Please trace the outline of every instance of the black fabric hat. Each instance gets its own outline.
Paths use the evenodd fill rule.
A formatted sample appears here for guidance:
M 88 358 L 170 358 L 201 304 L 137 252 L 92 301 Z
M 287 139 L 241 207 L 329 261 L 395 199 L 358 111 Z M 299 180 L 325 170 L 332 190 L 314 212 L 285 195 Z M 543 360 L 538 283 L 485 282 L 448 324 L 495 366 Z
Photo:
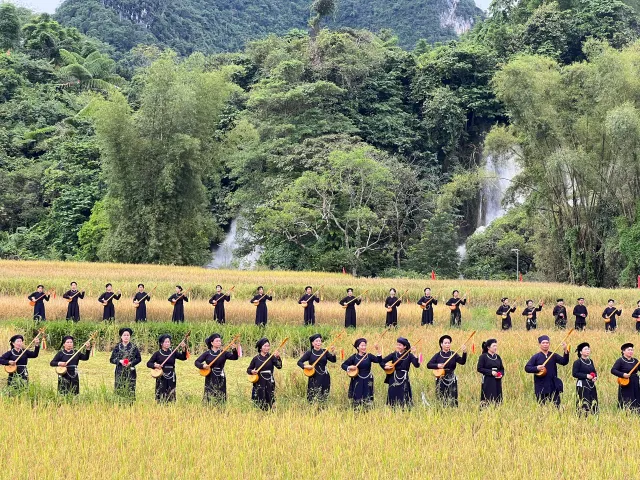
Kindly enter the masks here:
M 482 342 L 482 349 L 483 353 L 487 353 L 489 348 L 492 344 L 497 343 L 497 340 L 493 338 L 492 338 Z
M 257 349 L 259 353 L 261 349 L 264 344 L 269 343 L 270 343 L 268 339 L 266 337 L 262 337 L 264 338 L 259 339 L 256 344 L 256 349 Z
M 533 302 L 533 300 L 529 299 L 524 302 L 527 304 L 531 302 L 532 304 Z
M 504 303 L 506 299 L 507 301 L 508 299 L 508 297 L 504 297 L 501 299 L 501 303 Z
M 355 340 L 354 345 L 353 343 L 354 348 L 358 349 L 358 347 L 360 344 L 361 343 L 367 343 L 367 340 L 364 338 L 359 338 Z
M 70 339 L 70 340 L 75 341 L 74 337 L 70 335 L 67 335 L 62 338 L 61 343 L 60 349 L 62 349 L 64 345 L 65 342 Z
M 24 337 L 18 333 L 10 338 L 10 344 L 12 348 L 16 340 L 20 339 L 23 341 L 24 341 Z
M 130 335 L 133 335 L 133 331 L 131 328 L 127 327 L 124 327 L 119 330 L 119 336 L 121 336 L 125 333 L 123 332 L 129 332 Z
M 219 338 L 222 339 L 221 335 L 217 333 L 214 333 L 205 339 L 205 344 L 210 348 L 212 348 L 212 344 L 214 340 Z
M 398 337 L 396 342 L 401 344 L 407 349 L 411 348 L 410 342 L 406 338 L 402 337 Z
M 165 340 L 167 339 L 172 340 L 172 336 L 168 334 L 162 334 L 158 339 L 158 343 L 160 347 L 161 347 L 164 341 Z
M 565 301 L 561 298 L 560 298 L 556 300 L 557 304 L 558 302 L 562 302 Z
M 590 344 L 586 342 L 579 343 L 576 349 L 576 352 L 578 355 L 579 358 L 581 354 L 581 352 L 585 347 L 590 347 Z
M 633 348 L 634 346 L 634 344 L 632 343 L 625 343 L 621 346 L 621 350 L 622 352 L 628 348 Z
M 609 300 L 608 298 L 608 302 L 612 302 L 615 303 L 615 300 L 610 298 Z
M 315 334 L 309 337 L 310 344 L 314 344 L 312 343 L 317 339 L 321 339 L 323 338 L 321 334 Z
M 445 339 L 449 339 L 450 342 L 452 342 L 452 338 L 448 335 L 444 335 L 440 337 L 438 344 L 441 346 L 443 342 Z
M 579 297 L 577 300 L 577 301 L 584 300 L 584 297 Z
M 545 340 L 548 341 L 550 341 L 550 339 L 548 335 L 542 335 L 538 337 L 538 343 L 540 343 Z

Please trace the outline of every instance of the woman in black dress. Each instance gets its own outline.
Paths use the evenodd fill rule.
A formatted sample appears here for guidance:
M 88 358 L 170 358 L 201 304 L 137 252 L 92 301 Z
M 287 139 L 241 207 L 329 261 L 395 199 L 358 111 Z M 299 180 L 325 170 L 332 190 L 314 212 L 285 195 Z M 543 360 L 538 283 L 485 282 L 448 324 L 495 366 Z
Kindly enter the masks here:
M 112 351 L 110 359 L 110 363 L 115 365 L 115 374 L 114 387 L 116 395 L 131 400 L 135 400 L 135 396 L 137 377 L 136 366 L 141 363 L 141 355 L 138 347 L 131 342 L 131 338 L 133 331 L 131 328 L 125 327 L 119 330 L 121 342 L 116 345 Z
M 424 295 L 417 302 L 423 309 L 422 313 L 421 324 L 422 326 L 429 325 L 433 325 L 434 321 L 434 313 L 433 306 L 437 304 L 437 298 L 432 297 L 430 288 L 424 288 Z
M 24 345 L 24 337 L 18 334 L 10 337 L 10 350 L 3 354 L 0 358 L 0 365 L 16 365 L 16 372 L 8 374 L 7 385 L 8 387 L 25 385 L 28 384 L 28 371 L 27 366 L 29 358 L 37 358 L 40 350 L 40 339 L 38 336 L 33 342 L 35 346 L 34 350 L 28 350 L 23 353 Z
M 416 368 L 420 367 L 419 359 L 410 352 L 405 354 L 411 347 L 410 343 L 404 336 L 397 339 L 396 351 L 383 358 L 380 362 L 382 368 L 389 362 L 398 362 L 395 366 L 395 372 L 386 375 L 385 383 L 389 385 L 387 400 L 387 405 L 391 406 L 404 408 L 413 406 L 413 400 L 411 387 L 409 377 L 409 370 L 412 364 Z M 401 360 L 398 359 L 405 355 Z
M 236 344 L 223 353 L 221 349 L 222 345 L 222 338 L 220 334 L 214 333 L 205 340 L 208 350 L 201 354 L 195 361 L 195 366 L 199 369 L 203 369 L 216 359 L 215 363 L 211 367 L 209 375 L 205 377 L 203 403 L 224 403 L 227 399 L 225 364 L 227 360 L 233 361 L 238 360 L 239 356 Z
M 349 373 L 357 368 L 358 372 L 354 377 L 350 377 L 350 382 L 348 392 L 348 397 L 352 402 L 353 408 L 369 408 L 373 406 L 374 398 L 374 378 L 371 370 L 372 364 L 380 364 L 383 358 L 379 355 L 380 349 L 378 345 L 373 345 L 378 355 L 367 353 L 367 340 L 364 338 L 358 338 L 353 345 L 357 352 L 344 361 L 341 368 Z
M 442 402 L 444 406 L 458 406 L 458 380 L 455 371 L 457 364 L 462 365 L 466 364 L 467 355 L 466 350 L 466 345 L 462 346 L 463 355 L 461 356 L 451 351 L 451 344 L 452 338 L 448 335 L 444 335 L 438 340 L 441 350 L 433 356 L 427 365 L 427 368 L 435 370 L 444 368 L 445 375 L 436 379 L 436 397 Z M 445 367 L 444 362 L 448 362 Z
M 222 285 L 216 285 L 216 293 L 210 298 L 209 303 L 214 306 L 213 319 L 219 323 L 224 324 L 226 320 L 224 302 L 230 302 L 231 300 L 230 294 L 225 295 L 222 291 Z
M 389 296 L 385 299 L 385 309 L 387 309 L 385 327 L 389 327 L 392 326 L 397 327 L 397 320 L 398 316 L 397 309 L 401 303 L 401 299 L 397 298 L 396 295 L 397 293 L 395 288 L 391 288 L 389 292 Z
M 176 360 L 186 361 L 186 345 L 184 341 L 179 344 L 178 349 L 183 349 L 175 352 L 172 356 L 171 342 L 172 338 L 169 334 L 164 334 L 159 337 L 158 341 L 160 349 L 154 353 L 147 363 L 147 367 L 151 369 L 162 369 L 162 374 L 156 378 L 155 398 L 158 403 L 176 402 L 176 392 L 177 380 L 175 370 L 175 366 Z
M 50 296 L 48 293 L 44 293 L 44 285 L 38 285 L 36 291 L 27 297 L 30 301 L 34 302 L 34 306 L 33 319 L 37 322 L 42 321 L 46 321 L 46 314 L 44 301 L 50 301 Z
M 552 312 L 552 314 L 555 320 L 555 327 L 561 329 L 565 329 L 567 324 L 567 311 L 562 298 L 556 300 L 557 303 Z
M 121 294 L 120 290 L 116 295 L 113 291 L 112 283 L 107 283 L 105 287 L 106 291 L 99 296 L 98 300 L 103 306 L 103 321 L 115 321 L 115 307 L 113 301 L 121 299 Z
M 512 328 L 512 324 L 511 313 L 514 313 L 516 310 L 516 306 L 509 306 L 509 297 L 503 297 L 501 300 L 501 304 L 495 313 L 501 317 L 501 326 L 502 330 L 508 330 Z
M 537 329 L 537 313 L 541 311 L 544 305 L 541 303 L 535 308 L 533 300 L 526 300 L 526 307 L 521 314 L 526 317 L 526 330 L 528 331 L 532 329 Z
M 259 286 L 256 295 L 251 299 L 251 303 L 255 305 L 256 307 L 255 325 L 262 326 L 266 326 L 268 319 L 268 310 L 266 302 L 268 301 L 272 301 L 272 296 L 264 294 L 264 290 L 262 286 Z
M 259 353 L 252 359 L 246 373 L 250 375 L 258 374 L 259 378 L 257 382 L 253 384 L 252 393 L 252 400 L 257 407 L 265 411 L 272 409 L 275 402 L 275 389 L 274 368 L 282 369 L 282 360 L 278 351 L 270 359 L 270 343 L 268 339 L 263 336 L 256 344 L 256 348 Z M 256 371 L 264 364 L 259 372 Z
M 320 298 L 312 293 L 312 287 L 310 286 L 305 287 L 305 292 L 299 300 L 298 304 L 306 303 L 303 314 L 303 325 L 315 325 L 315 310 L 314 303 L 320 303 Z
M 297 364 L 300 368 L 304 369 L 306 362 L 310 365 L 314 364 L 321 355 L 322 357 L 315 366 L 315 374 L 308 378 L 307 397 L 308 403 L 325 403 L 330 393 L 330 376 L 327 367 L 328 362 L 335 363 L 337 359 L 335 353 L 335 347 L 331 347 L 330 351 L 322 356 L 325 351 L 322 347 L 323 337 L 319 334 L 315 334 L 310 337 L 311 349 L 305 352 L 302 357 L 298 360 Z
M 356 311 L 355 306 L 361 304 L 361 299 L 357 297 L 354 297 L 352 288 L 347 288 L 347 296 L 342 299 L 339 303 L 344 307 L 346 306 L 345 311 L 345 328 L 356 328 Z
M 615 305 L 615 299 L 608 299 L 608 306 L 603 310 L 602 317 L 605 322 L 605 331 L 615 331 L 617 327 L 617 317 L 622 315 L 622 308 L 618 309 Z
M 63 337 L 61 348 L 50 362 L 50 366 L 55 367 L 66 367 L 68 371 L 63 375 L 58 375 L 58 394 L 65 394 L 78 395 L 80 383 L 77 368 L 80 361 L 88 361 L 90 354 L 91 346 L 88 340 L 84 345 L 85 351 L 76 355 L 76 350 L 74 350 L 74 337 L 68 335 Z
M 80 313 L 78 300 L 83 299 L 85 294 L 84 290 L 82 291 L 78 291 L 76 282 L 70 282 L 71 289 L 64 293 L 62 297 L 69 301 L 68 306 L 66 317 L 67 321 L 71 320 L 75 322 L 80 321 Z
M 176 285 L 175 289 L 175 293 L 168 298 L 168 301 L 173 303 L 173 308 L 172 321 L 178 323 L 182 323 L 185 321 L 184 306 L 184 302 L 190 301 L 183 291 L 183 289 L 180 285 Z
M 640 332 L 640 301 L 638 301 L 637 304 L 637 308 L 633 311 L 632 316 L 635 320 L 635 327 L 637 332 Z
M 579 344 L 576 350 L 579 358 L 574 362 L 572 371 L 573 377 L 577 379 L 576 383 L 577 399 L 577 411 L 579 415 L 597 414 L 599 409 L 597 391 L 595 383 L 597 379 L 597 374 L 595 366 L 593 362 L 590 358 L 590 344 L 585 342 Z
M 478 360 L 477 367 L 477 371 L 482 374 L 482 378 L 480 404 L 481 408 L 491 405 L 501 404 L 503 400 L 502 387 L 502 379 L 504 375 L 504 367 L 501 357 L 497 354 L 498 344 L 496 339 L 490 339 L 482 343 L 482 353 Z
M 466 305 L 466 296 L 460 298 L 460 294 L 458 290 L 454 290 L 452 293 L 452 297 L 445 304 L 450 308 L 451 312 L 450 317 L 450 323 L 451 327 L 460 327 L 462 319 L 460 305 Z
M 619 378 L 629 379 L 629 383 L 626 386 L 618 385 L 618 405 L 621 410 L 627 408 L 636 413 L 640 413 L 640 385 L 637 368 L 631 375 L 630 373 L 635 367 L 639 360 L 633 357 L 634 351 L 634 345 L 631 343 L 626 343 L 621 346 L 622 356 L 615 361 L 610 373 Z
M 140 283 L 137 287 L 138 287 L 138 292 L 134 295 L 133 300 L 134 306 L 137 305 L 135 315 L 135 322 L 147 322 L 147 314 L 146 303 L 151 300 L 150 294 L 146 293 L 144 284 Z

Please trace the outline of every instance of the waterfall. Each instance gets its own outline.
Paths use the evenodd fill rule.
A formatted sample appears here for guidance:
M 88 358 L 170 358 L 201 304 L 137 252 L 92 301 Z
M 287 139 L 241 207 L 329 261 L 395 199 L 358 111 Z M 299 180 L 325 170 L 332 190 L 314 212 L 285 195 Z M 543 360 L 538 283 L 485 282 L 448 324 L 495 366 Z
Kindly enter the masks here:
M 212 269 L 235 268 L 246 269 L 250 269 L 254 267 L 262 252 L 262 247 L 256 247 L 250 254 L 243 257 L 238 257 L 234 256 L 234 252 L 238 247 L 241 240 L 246 238 L 246 232 L 238 237 L 238 220 L 235 218 L 231 220 L 229 229 L 223 241 L 217 246 L 212 249 L 212 261 L 205 267 Z
M 471 234 L 481 233 L 488 227 L 491 222 L 501 217 L 506 213 L 502 203 L 506 190 L 509 188 L 514 177 L 520 173 L 520 168 L 516 160 L 515 155 L 504 157 L 495 157 L 492 155 L 487 155 L 485 162 L 483 180 L 483 185 L 480 191 L 479 198 L 478 216 L 476 230 Z M 464 243 L 459 246 L 457 250 L 461 260 L 465 259 L 466 253 L 466 244 Z

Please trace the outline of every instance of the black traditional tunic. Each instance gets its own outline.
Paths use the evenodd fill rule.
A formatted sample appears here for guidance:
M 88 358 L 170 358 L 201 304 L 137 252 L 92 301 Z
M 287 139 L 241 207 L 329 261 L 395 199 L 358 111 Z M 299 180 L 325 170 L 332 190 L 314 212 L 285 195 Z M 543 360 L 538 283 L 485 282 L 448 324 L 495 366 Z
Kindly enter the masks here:
M 30 301 L 35 301 L 33 316 L 33 318 L 36 322 L 39 321 L 45 321 L 46 317 L 45 306 L 44 301 L 50 301 L 50 295 L 48 295 L 43 292 L 37 292 L 37 291 L 28 296 Z
M 604 309 L 602 314 L 602 318 L 605 319 L 605 331 L 615 331 L 617 327 L 617 316 L 620 316 L 622 314 L 622 310 L 620 310 L 616 307 L 608 307 Z
M 130 342 L 126 346 L 121 342 L 113 348 L 110 359 L 110 363 L 115 365 L 115 375 L 114 388 L 116 394 L 124 397 L 128 397 L 135 400 L 135 394 L 137 378 L 136 366 L 141 363 L 141 355 L 138 347 Z M 126 367 L 119 362 L 126 359 L 130 362 Z
M 67 351 L 63 349 L 58 352 L 50 362 L 50 366 L 57 367 L 59 362 L 69 362 L 66 366 L 67 372 L 63 375 L 58 375 L 58 394 L 67 394 L 78 395 L 80 386 L 79 379 L 79 375 L 77 368 L 80 361 L 88 361 L 90 354 L 90 349 L 85 349 L 85 351 L 76 355 L 72 360 L 71 358 L 76 352 L 76 350 Z
M 175 293 L 168 298 L 169 303 L 175 301 L 173 307 L 172 322 L 185 322 L 184 307 L 184 303 L 189 301 L 188 297 L 182 293 L 179 294 Z
M 358 374 L 354 377 L 350 377 L 350 382 L 348 392 L 348 398 L 351 399 L 353 407 L 363 407 L 367 408 L 373 406 L 374 396 L 374 378 L 371 370 L 372 364 L 381 364 L 382 356 L 366 353 L 364 360 L 362 355 L 354 354 L 344 361 L 341 367 L 346 372 L 349 366 L 355 366 L 360 362 L 358 366 Z
M 99 297 L 98 301 L 102 304 L 105 300 L 107 303 L 103 309 L 103 320 L 111 321 L 115 320 L 115 307 L 113 301 L 121 299 L 121 294 L 117 294 L 117 295 L 113 292 L 105 292 Z
M 537 307 L 527 307 L 523 310 L 522 315 L 526 317 L 526 330 L 528 331 L 532 329 L 537 329 L 537 312 L 540 312 L 542 310 L 542 306 L 540 305 Z
M 343 298 L 339 303 L 343 306 L 348 306 L 345 310 L 345 328 L 350 328 L 348 327 L 356 328 L 356 312 L 355 305 L 361 305 L 361 299 L 359 298 L 357 299 L 352 295 Z
M 515 306 L 512 307 L 507 305 L 502 305 L 496 310 L 496 315 L 500 315 L 502 320 L 501 325 L 502 330 L 507 330 L 512 328 L 512 323 L 511 314 L 517 310 Z
M 630 376 L 628 386 L 618 386 L 618 405 L 620 409 L 627 408 L 637 413 L 640 413 L 640 384 L 638 374 L 638 369 Z M 624 378 L 624 374 L 630 372 L 638 362 L 638 359 L 634 358 L 627 360 L 623 355 L 617 359 L 612 368 L 610 373 L 619 378 Z
M 585 359 L 579 358 L 573 363 L 572 376 L 577 379 L 576 383 L 577 401 L 577 410 L 579 414 L 598 413 L 598 399 L 596 386 L 594 381 L 587 378 L 587 375 L 594 373 L 597 375 L 595 365 L 591 359 Z
M 236 348 L 232 348 L 221 355 L 221 349 L 215 350 L 210 349 L 201 354 L 194 362 L 195 366 L 199 369 L 204 368 L 217 358 L 210 371 L 209 375 L 205 377 L 203 401 L 205 403 L 213 402 L 214 403 L 221 403 L 226 402 L 227 398 L 226 383 L 226 375 L 224 369 L 226 361 L 229 360 L 233 361 L 238 360 L 239 356 L 238 352 Z
M 566 328 L 567 320 L 567 311 L 565 306 L 560 306 L 556 305 L 553 310 L 552 314 L 555 319 L 555 325 L 557 328 L 564 329 Z
M 79 308 L 78 299 L 83 299 L 85 294 L 77 291 L 69 290 L 63 294 L 63 298 L 68 299 L 72 298 L 71 302 L 69 302 L 66 317 L 66 321 L 71 320 L 75 322 L 80 321 L 80 312 Z
M 255 295 L 251 300 L 252 305 L 254 301 L 259 301 L 259 303 L 256 307 L 255 325 L 262 326 L 266 326 L 268 319 L 268 310 L 266 302 L 268 301 L 272 301 L 272 296 L 266 295 Z
M 327 352 L 318 362 L 315 366 L 315 374 L 308 378 L 307 397 L 308 402 L 312 403 L 316 402 L 325 402 L 329 396 L 330 390 L 330 376 L 327 367 L 328 362 L 335 363 L 337 359 L 335 354 Z M 305 363 L 314 364 L 323 353 L 325 349 L 318 350 L 312 349 L 305 352 L 297 363 L 299 367 L 304 369 Z
M 251 376 L 252 370 L 256 370 L 264 364 L 258 375 L 260 380 L 253 384 L 252 393 L 252 400 L 256 406 L 263 410 L 268 410 L 272 408 L 275 402 L 275 389 L 274 368 L 282 369 L 282 359 L 274 356 L 267 361 L 270 355 L 264 356 L 258 354 L 252 360 L 246 372 Z
M 549 356 L 553 355 L 545 366 L 547 371 L 546 375 L 541 377 L 534 375 L 534 388 L 536 397 L 538 402 L 543 404 L 552 401 L 556 406 L 560 406 L 560 395 L 563 391 L 563 384 L 557 375 L 557 365 L 567 365 L 569 362 L 569 353 L 567 352 L 562 356 L 556 353 L 550 353 L 546 354 L 539 352 L 533 355 L 525 367 L 525 372 L 533 374 L 538 373 L 537 366 L 543 365 Z
M 633 317 L 636 321 L 636 326 L 635 324 L 636 331 L 640 332 L 640 308 L 636 308 L 633 312 L 632 315 L 632 319 Z
M 455 309 L 451 311 L 450 320 L 450 325 L 453 327 L 460 327 L 462 319 L 461 314 L 460 305 L 466 305 L 466 299 L 463 300 L 458 298 L 458 299 L 451 297 L 445 304 L 450 307 L 455 305 Z
M 389 385 L 386 405 L 403 408 L 413 406 L 413 399 L 409 376 L 409 371 L 412 364 L 416 368 L 420 367 L 419 359 L 411 353 L 397 363 L 395 367 L 395 371 L 391 374 L 386 374 L 385 383 Z M 402 355 L 397 352 L 393 352 L 382 359 L 380 362 L 381 367 L 390 362 L 396 362 Z
M 437 298 L 430 296 L 423 296 L 418 300 L 417 304 L 420 305 L 427 304 L 425 308 L 422 312 L 421 324 L 422 326 L 427 325 L 433 325 L 434 322 L 433 305 L 437 305 Z
M 209 303 L 214 305 L 213 319 L 219 323 L 224 324 L 226 320 L 224 302 L 232 301 L 230 295 L 225 295 L 222 293 L 216 293 L 210 298 Z
M 24 349 L 19 351 L 12 349 L 4 353 L 0 358 L 0 365 L 10 365 L 9 361 L 16 361 L 20 357 L 16 364 L 17 368 L 16 372 L 8 374 L 7 385 L 11 386 L 15 384 L 17 386 L 23 383 L 28 383 L 28 371 L 27 364 L 29 358 L 37 358 L 39 353 L 40 348 L 38 344 L 32 351 L 28 350 L 23 354 Z
M 588 311 L 586 305 L 576 305 L 573 310 L 573 314 L 575 317 L 575 330 L 583 330 L 586 326 L 586 319 L 588 315 Z
M 494 377 L 493 372 L 499 373 L 504 375 L 504 367 L 501 357 L 497 354 L 493 355 L 487 352 L 480 355 L 477 365 L 477 371 L 482 374 L 481 394 L 480 399 L 481 406 L 485 406 L 489 404 L 497 404 L 502 403 L 503 398 L 502 387 L 502 378 Z
M 448 361 L 445 369 L 445 376 L 436 379 L 436 397 L 446 406 L 458 406 L 458 380 L 455 371 L 457 365 L 465 365 L 467 358 L 466 352 L 461 356 L 456 353 L 454 359 L 448 360 L 453 354 L 452 350 L 446 353 L 439 351 L 428 361 L 427 368 L 435 370 L 438 369 L 438 364 L 443 364 Z
M 133 298 L 134 301 L 138 301 L 139 303 L 135 313 L 135 322 L 147 322 L 147 312 L 146 303 L 152 299 L 146 292 L 137 292 Z
M 186 350 L 178 351 L 171 356 L 172 349 L 166 350 L 161 349 L 153 354 L 147 363 L 147 368 L 154 369 L 154 363 L 161 365 L 166 361 L 162 368 L 162 374 L 156 379 L 155 398 L 158 403 L 176 402 L 176 398 L 177 376 L 176 378 L 175 367 L 176 360 L 186 361 Z
M 307 302 L 307 306 L 303 309 L 304 311 L 303 319 L 304 321 L 304 325 L 315 325 L 315 310 L 314 303 L 319 303 L 320 299 L 314 295 L 305 293 L 299 300 L 298 303 Z
M 397 307 L 401 304 L 401 300 L 397 297 L 387 297 L 385 301 L 385 308 L 391 307 L 391 312 L 387 311 L 386 315 L 386 319 L 385 326 L 388 327 L 392 326 L 397 327 Z

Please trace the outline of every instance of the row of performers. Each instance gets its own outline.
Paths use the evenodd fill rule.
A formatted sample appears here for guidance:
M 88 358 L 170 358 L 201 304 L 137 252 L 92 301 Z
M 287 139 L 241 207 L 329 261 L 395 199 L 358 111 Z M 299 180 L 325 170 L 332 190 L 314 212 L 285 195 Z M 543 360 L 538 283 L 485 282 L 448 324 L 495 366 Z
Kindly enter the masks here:
M 303 317 L 304 325 L 315 325 L 315 304 L 321 302 L 317 291 L 312 293 L 312 286 L 307 286 L 303 295 L 297 302 L 304 306 Z M 268 312 L 267 301 L 272 301 L 273 297 L 260 286 L 251 301 L 256 307 L 255 324 L 265 326 L 268 321 Z M 231 291 L 224 293 L 221 285 L 216 285 L 216 292 L 208 301 L 214 306 L 213 319 L 222 324 L 226 322 L 225 309 L 225 302 L 231 302 Z M 112 283 L 107 283 L 105 292 L 97 299 L 103 306 L 103 320 L 111 321 L 115 320 L 115 310 L 114 301 L 121 299 L 121 291 L 113 292 Z M 348 288 L 346 296 L 339 302 L 345 310 L 345 327 L 356 327 L 356 305 L 360 305 L 362 294 L 356 297 L 352 288 Z M 69 301 L 66 320 L 80 321 L 80 311 L 78 299 L 84 298 L 85 291 L 79 291 L 76 282 L 72 282 L 70 289 L 62 295 Z M 424 295 L 416 302 L 422 310 L 421 325 L 434 325 L 434 305 L 438 305 L 438 300 L 433 297 L 429 288 L 424 288 Z M 398 308 L 402 302 L 402 297 L 398 297 L 396 290 L 392 288 L 384 303 L 386 314 L 385 327 L 398 326 Z M 173 304 L 172 322 L 185 322 L 184 302 L 188 302 L 189 298 L 181 286 L 177 285 L 174 293 L 167 300 Z M 453 290 L 451 298 L 445 303 L 450 310 L 450 326 L 455 327 L 461 326 L 462 320 L 461 306 L 467 303 L 466 295 L 461 298 L 459 290 Z M 37 290 L 28 297 L 34 308 L 33 316 L 36 321 L 46 320 L 45 301 L 49 301 L 50 294 L 44 292 L 44 285 L 38 285 Z M 132 299 L 135 310 L 135 321 L 147 321 L 146 303 L 151 300 L 151 294 L 146 292 L 144 284 L 138 284 L 138 290 Z M 501 326 L 504 331 L 512 328 L 512 314 L 516 312 L 517 305 L 511 305 L 509 297 L 503 297 L 496 313 L 501 319 Z M 615 299 L 610 299 L 602 314 L 606 331 L 615 331 L 618 318 L 622 313 L 622 308 L 615 306 Z M 526 318 L 526 330 L 537 329 L 537 316 L 542 310 L 544 304 L 541 300 L 536 307 L 532 300 L 527 300 L 521 315 Z M 573 309 L 572 315 L 575 319 L 575 327 L 578 331 L 586 328 L 589 313 L 585 303 L 585 298 L 580 297 Z M 569 316 L 563 299 L 558 298 L 552 312 L 557 328 L 566 328 Z M 640 332 L 640 300 L 631 316 L 636 320 L 636 329 Z
M 351 378 L 347 394 L 354 407 L 371 407 L 374 399 L 374 382 L 373 367 L 376 363 L 386 369 L 393 364 L 393 371 L 386 374 L 385 382 L 388 386 L 387 405 L 409 408 L 414 403 L 409 375 L 410 367 L 420 368 L 419 359 L 413 354 L 409 340 L 400 336 L 397 340 L 396 351 L 382 358 L 378 344 L 374 346 L 376 354 L 368 352 L 368 341 L 364 338 L 358 338 L 353 345 L 357 352 L 342 362 L 342 368 Z M 563 382 L 558 377 L 558 365 L 563 366 L 569 363 L 569 353 L 566 343 L 561 343 L 565 353 L 561 355 L 550 351 L 550 338 L 543 334 L 538 339 L 540 351 L 531 357 L 525 367 L 525 373 L 534 374 L 535 394 L 538 402 L 560 405 Z M 211 369 L 204 382 L 204 402 L 226 402 L 226 385 L 225 362 L 239 359 L 237 346 L 232 342 L 223 349 L 221 335 L 213 334 L 206 339 L 207 350 L 194 361 L 198 369 Z M 436 371 L 436 397 L 445 406 L 458 406 L 458 379 L 455 372 L 458 365 L 465 365 L 467 361 L 466 346 L 462 345 L 460 354 L 451 350 L 452 339 L 448 334 L 439 338 L 440 350 L 427 362 L 427 368 Z M 334 347 L 323 348 L 323 338 L 319 333 L 309 337 L 310 347 L 297 362 L 299 367 L 313 372 L 308 377 L 307 398 L 309 402 L 325 402 L 329 395 L 331 382 L 328 364 L 337 361 Z M 271 409 L 275 401 L 275 369 L 281 369 L 283 364 L 278 349 L 272 354 L 269 339 L 261 338 L 256 345 L 258 353 L 251 361 L 247 369 L 249 375 L 257 377 L 252 389 L 252 400 L 260 409 Z M 158 341 L 160 347 L 147 362 L 147 367 L 158 371 L 155 393 L 157 402 L 173 402 L 176 398 L 176 360 L 187 360 L 186 346 L 184 341 L 172 350 L 171 335 L 161 335 Z M 121 341 L 112 351 L 110 362 L 115 365 L 115 392 L 134 400 L 137 378 L 136 367 L 142 360 L 139 350 L 131 341 L 132 329 L 123 327 L 120 331 Z M 496 339 L 490 339 L 482 343 L 482 353 L 478 359 L 477 370 L 482 376 L 480 393 L 481 406 L 503 403 L 502 384 L 505 371 Z M 576 350 L 578 358 L 574 361 L 572 373 L 576 381 L 578 412 L 586 414 L 598 412 L 597 380 L 598 376 L 588 343 L 580 343 Z M 621 355 L 610 370 L 619 379 L 618 404 L 620 408 L 628 408 L 640 413 L 640 382 L 637 370 L 640 362 L 634 356 L 634 344 L 626 343 L 621 346 Z M 64 367 L 67 371 L 58 377 L 58 391 L 63 394 L 79 394 L 78 362 L 89 360 L 90 341 L 83 345 L 85 351 L 81 353 L 74 349 L 74 337 L 65 336 L 60 350 L 49 363 L 54 367 Z M 16 370 L 8 376 L 8 385 L 18 385 L 28 381 L 28 360 L 39 355 L 39 342 L 36 336 L 34 350 L 23 350 L 24 336 L 15 335 L 10 339 L 11 349 L 0 357 L 0 364 L 14 366 Z

